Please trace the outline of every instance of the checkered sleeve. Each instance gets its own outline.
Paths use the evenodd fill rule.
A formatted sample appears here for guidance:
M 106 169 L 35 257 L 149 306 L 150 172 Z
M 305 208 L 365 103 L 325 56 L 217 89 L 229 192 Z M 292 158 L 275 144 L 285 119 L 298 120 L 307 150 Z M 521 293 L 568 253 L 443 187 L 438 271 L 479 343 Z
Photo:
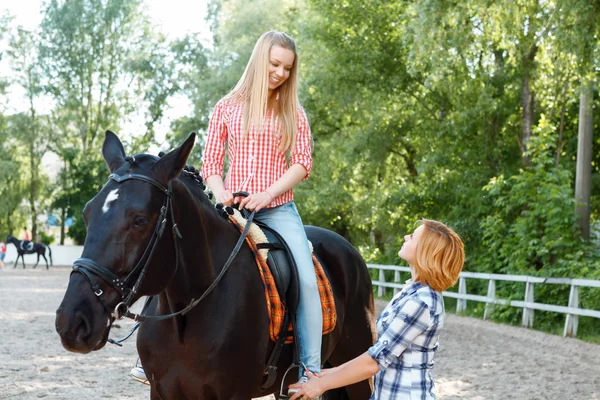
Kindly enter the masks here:
M 202 160 L 201 175 L 206 178 L 212 175 L 223 175 L 224 167 L 224 155 L 228 132 L 226 124 L 224 122 L 224 114 L 226 106 L 223 101 L 219 101 L 215 106 L 209 122 L 206 144 L 204 150 Z
M 396 314 L 392 313 L 381 322 L 384 329 L 380 334 L 378 341 L 368 350 L 369 355 L 376 361 L 381 371 L 385 369 L 422 333 L 427 329 L 430 323 L 430 313 L 428 305 L 417 297 L 406 302 Z
M 296 164 L 300 164 L 306 169 L 307 173 L 303 180 L 308 179 L 311 173 L 312 167 L 312 143 L 310 126 L 305 112 L 303 108 L 299 105 L 297 120 L 297 131 L 295 147 L 293 152 L 290 157 L 290 166 Z

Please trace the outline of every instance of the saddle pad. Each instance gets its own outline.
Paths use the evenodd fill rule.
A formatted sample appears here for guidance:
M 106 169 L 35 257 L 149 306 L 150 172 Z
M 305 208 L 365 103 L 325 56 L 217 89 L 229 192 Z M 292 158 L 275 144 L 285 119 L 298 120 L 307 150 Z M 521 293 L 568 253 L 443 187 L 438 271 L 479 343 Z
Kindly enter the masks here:
M 278 339 L 282 326 L 285 311 L 285 307 L 279 295 L 274 278 L 267 264 L 263 249 L 258 250 L 254 238 L 249 235 L 246 238 L 246 242 L 254 254 L 259 273 L 263 282 L 268 314 L 270 318 L 270 338 L 274 343 Z M 332 288 L 330 283 L 318 259 L 312 253 L 312 258 L 314 264 L 321 304 L 323 319 L 323 335 L 330 333 L 335 327 L 337 320 L 337 315 Z M 242 232 L 243 228 L 237 220 L 230 217 L 229 220 Z M 289 336 L 285 343 L 293 343 L 293 336 Z M 254 223 L 250 231 L 255 227 L 260 230 Z M 291 322 L 288 331 L 293 329 Z

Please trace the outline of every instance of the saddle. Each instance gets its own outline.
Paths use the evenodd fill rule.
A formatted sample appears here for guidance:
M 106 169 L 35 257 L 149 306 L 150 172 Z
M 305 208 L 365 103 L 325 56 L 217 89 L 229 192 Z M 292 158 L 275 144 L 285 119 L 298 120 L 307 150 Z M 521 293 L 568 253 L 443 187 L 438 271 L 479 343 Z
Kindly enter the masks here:
M 24 240 L 22 241 L 21 242 L 21 246 L 20 244 L 21 249 L 25 251 L 29 251 L 33 250 L 34 243 L 32 241 L 28 241 Z
M 293 328 L 299 297 L 298 274 L 295 262 L 289 248 L 282 237 L 275 231 L 264 224 L 254 220 L 245 241 L 254 253 L 259 272 L 265 285 L 265 293 L 270 321 L 270 338 L 275 344 L 267 363 L 261 388 L 267 388 L 273 384 L 277 374 L 277 360 L 283 345 L 295 342 L 295 349 L 294 360 L 297 365 L 298 345 Z M 312 256 L 320 295 L 323 318 L 323 335 L 330 333 L 335 327 L 337 317 L 332 288 L 319 260 L 313 252 Z M 246 224 L 246 220 L 238 210 L 234 209 L 233 215 L 229 215 L 229 220 L 242 231 Z

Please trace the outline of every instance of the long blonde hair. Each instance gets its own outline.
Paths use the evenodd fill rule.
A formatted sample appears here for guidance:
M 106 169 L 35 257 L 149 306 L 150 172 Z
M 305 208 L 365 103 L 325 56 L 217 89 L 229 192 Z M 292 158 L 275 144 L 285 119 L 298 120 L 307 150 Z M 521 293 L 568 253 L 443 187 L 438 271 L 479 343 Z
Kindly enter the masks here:
M 272 105 L 278 126 L 277 127 L 281 134 L 279 151 L 286 152 L 293 149 L 295 144 L 297 128 L 298 96 L 297 92 L 298 82 L 297 73 L 298 57 L 294 40 L 284 32 L 270 31 L 263 34 L 256 43 L 249 61 L 243 74 L 235 86 L 225 98 L 234 102 L 244 102 L 242 135 L 245 136 L 252 127 L 258 132 L 262 131 L 267 113 L 269 109 L 269 73 L 270 51 L 273 46 L 279 46 L 294 52 L 294 61 L 288 79 L 277 89 L 279 98 L 277 104 Z
M 459 235 L 446 225 L 438 221 L 422 219 L 418 222 L 424 226 L 424 231 L 417 245 L 416 254 L 416 262 L 414 266 L 415 275 L 414 280 L 426 283 L 435 290 L 441 292 L 454 285 L 459 276 L 463 266 L 465 257 L 464 250 L 464 245 Z

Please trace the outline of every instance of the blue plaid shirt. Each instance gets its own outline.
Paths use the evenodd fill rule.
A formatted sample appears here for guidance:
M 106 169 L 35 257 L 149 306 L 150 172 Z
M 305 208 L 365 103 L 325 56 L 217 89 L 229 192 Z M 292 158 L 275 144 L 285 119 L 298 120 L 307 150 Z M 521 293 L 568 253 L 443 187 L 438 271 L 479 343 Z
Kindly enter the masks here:
M 397 293 L 381 314 L 377 320 L 378 340 L 367 352 L 377 363 L 380 370 L 375 376 L 372 400 L 408 399 L 413 400 L 427 400 L 436 398 L 435 389 L 431 373 L 434 363 L 433 359 L 438 346 L 438 337 L 444 321 L 444 307 L 442 295 L 426 285 L 409 280 L 401 292 Z

